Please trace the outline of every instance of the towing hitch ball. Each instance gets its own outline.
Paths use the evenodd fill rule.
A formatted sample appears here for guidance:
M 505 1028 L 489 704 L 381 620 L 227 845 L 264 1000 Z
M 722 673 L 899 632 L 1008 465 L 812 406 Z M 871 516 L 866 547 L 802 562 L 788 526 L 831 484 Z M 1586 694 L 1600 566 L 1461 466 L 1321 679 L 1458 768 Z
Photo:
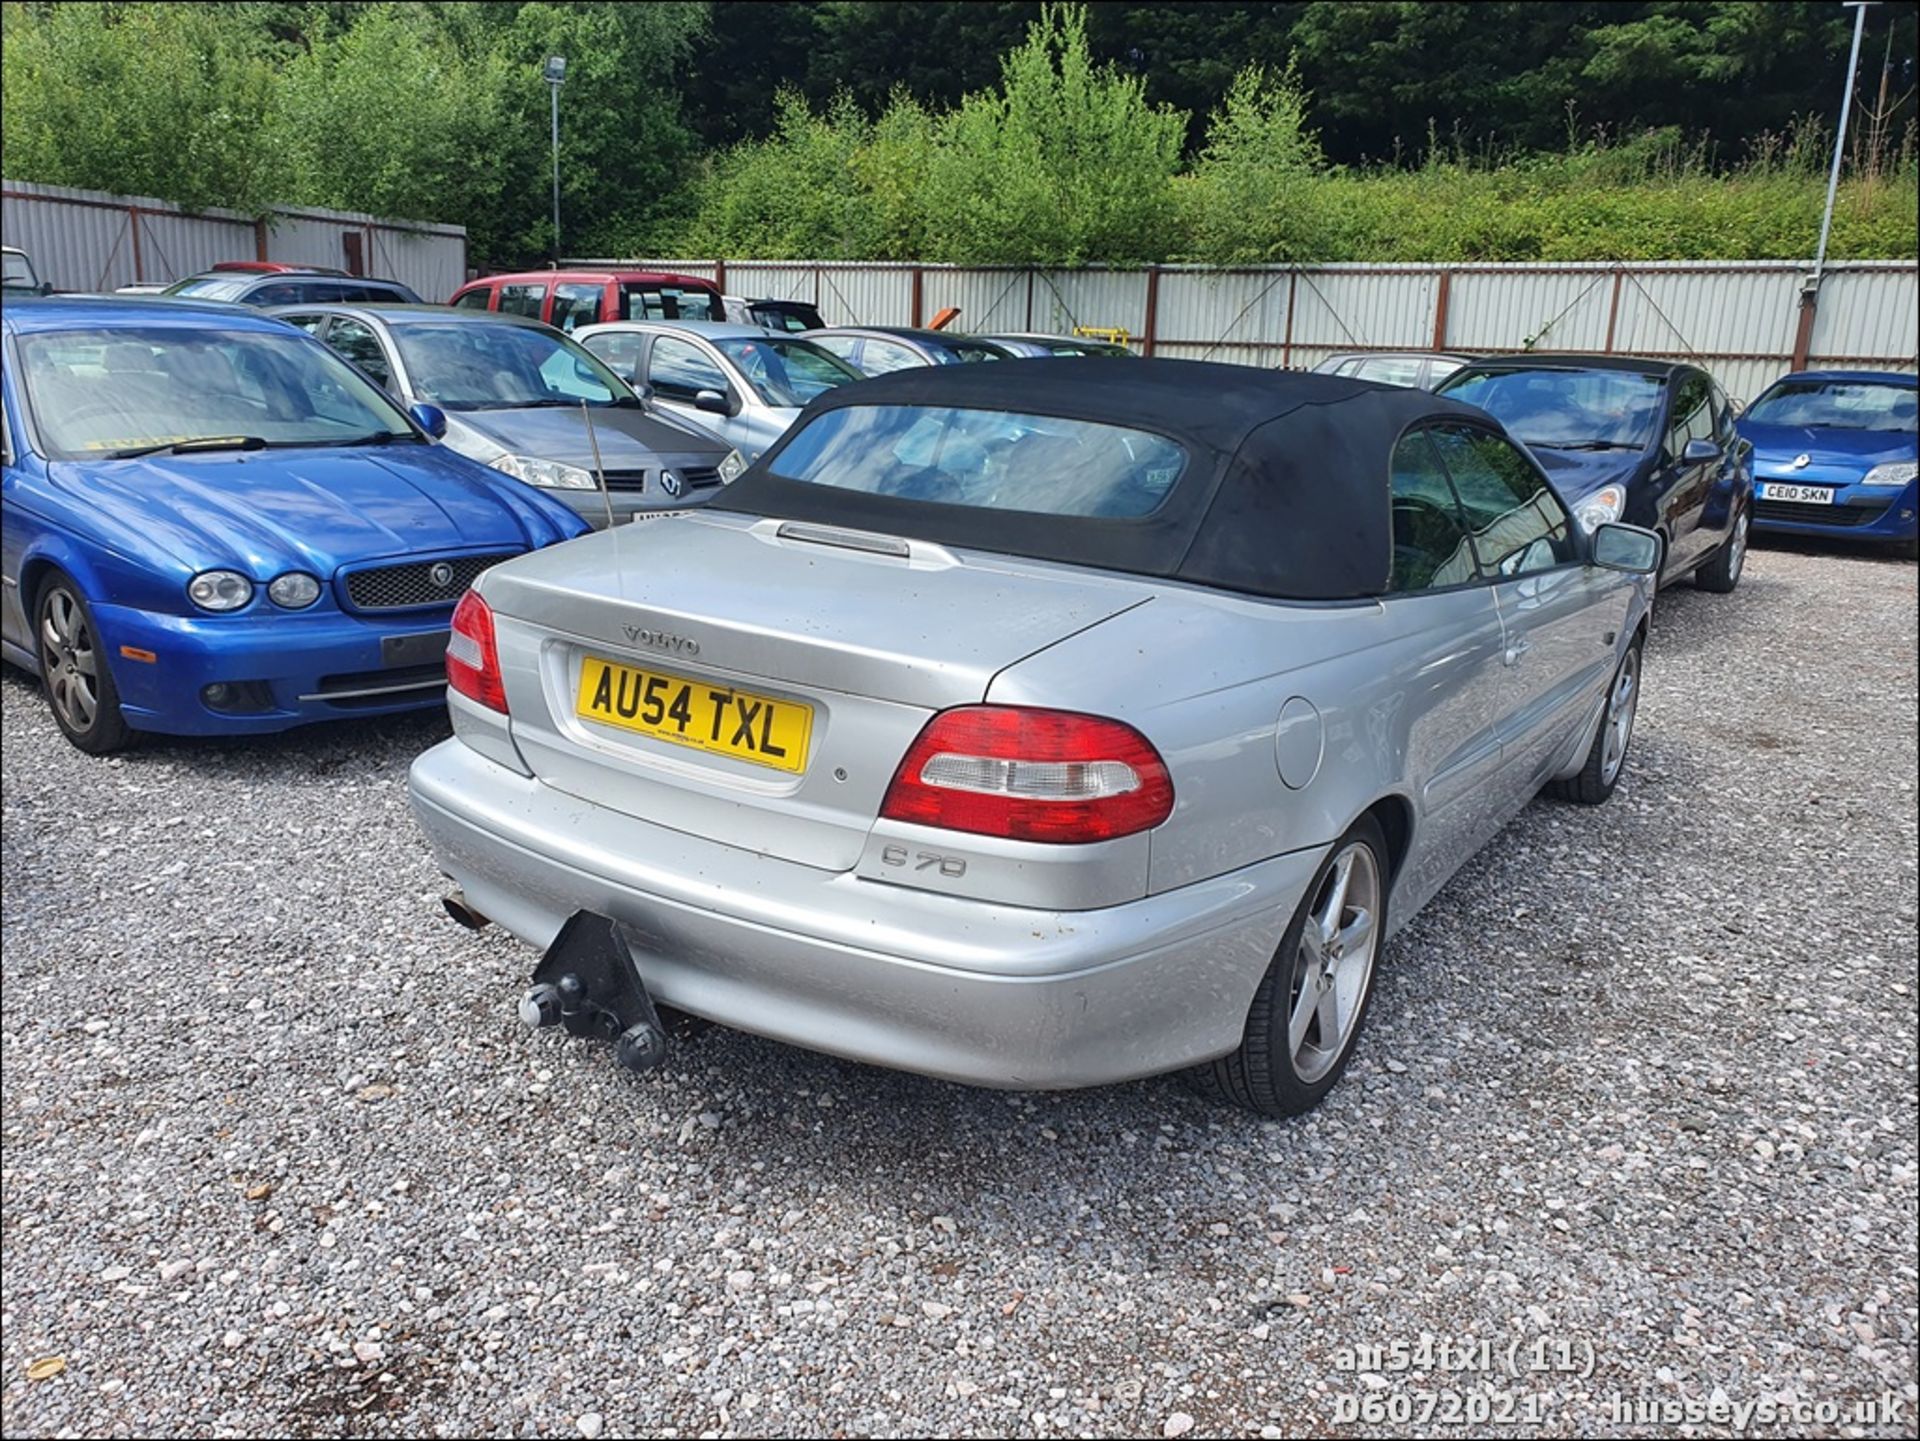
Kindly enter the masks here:
M 613 1043 L 620 1066 L 639 1073 L 664 1065 L 668 1051 L 667 1031 L 641 977 L 625 937 L 609 918 L 582 910 L 569 917 L 535 969 L 534 983 L 519 1002 L 518 1016 L 532 1030 L 559 1024 L 575 1037 L 595 1037 Z

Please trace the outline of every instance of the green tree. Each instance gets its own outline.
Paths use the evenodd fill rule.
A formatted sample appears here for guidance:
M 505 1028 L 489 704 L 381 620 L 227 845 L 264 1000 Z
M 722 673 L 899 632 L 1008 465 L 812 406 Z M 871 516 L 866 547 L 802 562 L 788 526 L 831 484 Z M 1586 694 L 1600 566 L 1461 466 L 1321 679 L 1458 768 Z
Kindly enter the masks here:
M 1191 176 L 1182 187 L 1191 253 L 1214 263 L 1238 264 L 1319 259 L 1325 241 L 1313 222 L 1312 195 L 1326 162 L 1317 135 L 1305 124 L 1310 100 L 1293 69 L 1273 77 L 1259 67 L 1250 67 L 1235 78 L 1207 129 L 1207 141 Z
M 1174 228 L 1173 179 L 1188 119 L 1183 113 L 1147 103 L 1141 81 L 1094 63 L 1087 44 L 1085 10 L 1078 6 L 1047 5 L 1023 44 L 1005 57 L 1000 88 L 968 96 L 942 123 L 924 186 L 929 258 L 991 263 L 1143 262 L 1164 256 Z
M 4 130 L 7 174 L 34 181 L 166 198 L 190 207 L 227 206 L 252 212 L 279 199 L 280 157 L 261 139 L 275 99 L 276 74 L 253 33 L 220 6 L 72 2 L 54 5 L 6 4 L 0 26 L 0 130 Z

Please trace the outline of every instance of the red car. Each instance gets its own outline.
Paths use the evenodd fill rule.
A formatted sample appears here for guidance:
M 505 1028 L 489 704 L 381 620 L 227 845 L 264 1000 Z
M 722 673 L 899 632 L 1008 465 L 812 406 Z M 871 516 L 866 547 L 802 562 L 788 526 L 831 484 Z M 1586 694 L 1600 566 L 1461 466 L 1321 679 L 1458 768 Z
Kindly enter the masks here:
M 471 281 L 454 293 L 449 303 L 456 307 L 493 310 L 530 317 L 569 332 L 581 326 L 616 320 L 726 320 L 723 298 L 712 283 L 694 277 L 668 273 L 616 270 L 549 270 L 498 275 Z

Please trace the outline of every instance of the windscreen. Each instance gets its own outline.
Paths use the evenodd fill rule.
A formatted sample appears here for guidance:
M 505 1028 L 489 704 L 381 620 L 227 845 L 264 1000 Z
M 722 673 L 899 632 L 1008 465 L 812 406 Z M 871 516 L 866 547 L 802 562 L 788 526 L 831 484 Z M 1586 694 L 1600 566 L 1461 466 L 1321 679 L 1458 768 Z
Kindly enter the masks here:
M 770 471 L 781 478 L 885 497 L 977 508 L 1090 518 L 1139 518 L 1153 512 L 1170 492 L 1187 459 L 1182 447 L 1160 435 L 1091 421 L 990 410 L 941 407 L 854 405 L 828 410 L 807 423 L 770 461 Z
M 1920 395 L 1914 386 L 1852 381 L 1789 380 L 1777 383 L 1752 404 L 1743 418 L 1756 424 L 1915 434 Z
M 466 411 L 638 404 L 629 389 L 600 360 L 578 344 L 542 328 L 506 323 L 456 321 L 448 323 L 413 323 L 392 325 L 392 334 L 410 378 L 414 397 L 454 411 Z
M 28 288 L 37 286 L 38 282 L 27 256 L 22 252 L 7 251 L 0 258 L 0 264 L 3 268 L 0 279 L 7 287 Z
M 1454 400 L 1478 406 L 1502 421 L 1510 433 L 1529 446 L 1552 448 L 1596 446 L 1640 450 L 1652 443 L 1659 423 L 1665 381 L 1661 376 L 1627 371 L 1501 368 L 1458 372 L 1439 387 L 1439 392 Z
M 182 295 L 211 300 L 232 300 L 240 296 L 247 288 L 252 278 L 208 277 L 190 277 L 168 286 L 163 293 L 171 295 Z
M 712 343 L 729 358 L 766 405 L 779 407 L 799 408 L 827 390 L 864 378 L 860 372 L 817 345 L 804 341 L 772 337 L 719 339 Z
M 416 436 L 396 407 L 368 380 L 318 342 L 300 332 L 119 327 L 25 332 L 17 338 L 20 371 L 45 453 L 56 459 L 94 458 L 186 442 L 250 440 L 272 447 L 343 445 Z

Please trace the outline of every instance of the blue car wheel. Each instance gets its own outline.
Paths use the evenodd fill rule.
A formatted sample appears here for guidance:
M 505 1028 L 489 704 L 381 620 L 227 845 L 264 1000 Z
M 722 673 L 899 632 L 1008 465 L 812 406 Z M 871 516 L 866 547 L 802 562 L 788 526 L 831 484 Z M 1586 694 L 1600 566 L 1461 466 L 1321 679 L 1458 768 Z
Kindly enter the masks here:
M 93 615 L 75 583 L 57 571 L 42 585 L 34 610 L 36 647 L 43 686 L 56 724 L 76 747 L 91 754 L 104 754 L 127 746 L 133 734 L 122 713 L 118 694 Z

